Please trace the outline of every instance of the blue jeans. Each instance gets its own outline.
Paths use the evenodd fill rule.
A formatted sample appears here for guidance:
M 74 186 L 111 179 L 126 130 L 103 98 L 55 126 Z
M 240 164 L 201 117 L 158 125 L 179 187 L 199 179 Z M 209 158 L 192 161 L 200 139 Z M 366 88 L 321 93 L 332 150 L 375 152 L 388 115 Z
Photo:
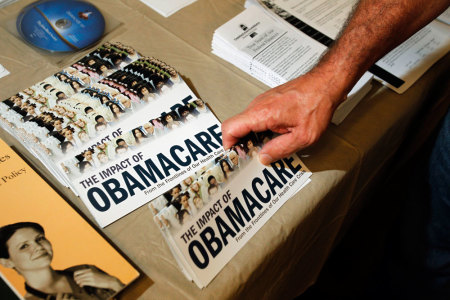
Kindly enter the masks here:
M 429 288 L 434 294 L 432 299 L 450 299 L 450 108 L 444 119 L 433 148 L 429 163 L 429 170 L 428 182 L 431 194 L 430 195 L 430 218 L 427 227 L 427 247 L 425 265 L 426 268 Z

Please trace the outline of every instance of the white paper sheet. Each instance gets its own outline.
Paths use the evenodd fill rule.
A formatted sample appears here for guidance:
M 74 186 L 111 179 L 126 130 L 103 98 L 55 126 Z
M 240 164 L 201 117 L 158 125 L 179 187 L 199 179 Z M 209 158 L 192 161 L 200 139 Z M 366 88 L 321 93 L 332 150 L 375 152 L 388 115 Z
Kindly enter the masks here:
M 1 78 L 10 74 L 11 73 L 0 64 L 0 78 Z
M 140 1 L 147 5 L 153 9 L 157 12 L 165 17 L 168 17 L 179 10 L 191 4 L 197 0 L 163 0 L 165 1 L 157 0 L 142 0 Z

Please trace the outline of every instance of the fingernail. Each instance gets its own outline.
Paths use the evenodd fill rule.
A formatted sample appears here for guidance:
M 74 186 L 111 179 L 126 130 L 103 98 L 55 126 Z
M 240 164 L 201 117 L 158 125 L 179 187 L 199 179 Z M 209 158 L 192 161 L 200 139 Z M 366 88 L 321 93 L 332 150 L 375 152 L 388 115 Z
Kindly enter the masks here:
M 266 154 L 260 154 L 259 157 L 260 162 L 265 165 L 269 165 L 272 161 L 272 157 L 270 155 Z

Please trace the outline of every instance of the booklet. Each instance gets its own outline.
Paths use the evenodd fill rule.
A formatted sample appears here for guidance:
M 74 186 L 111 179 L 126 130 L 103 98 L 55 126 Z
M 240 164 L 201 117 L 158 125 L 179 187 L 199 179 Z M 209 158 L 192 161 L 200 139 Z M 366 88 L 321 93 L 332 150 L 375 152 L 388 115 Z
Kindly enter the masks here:
M 90 299 L 95 296 L 99 299 L 110 299 L 139 276 L 139 271 L 108 242 L 86 221 L 24 161 L 4 142 L 0 139 L 0 192 L 1 196 L 0 207 L 2 214 L 0 229 L 0 240 L 3 249 L 0 254 L 0 271 L 16 291 L 24 297 L 38 297 L 48 299 L 55 299 L 63 296 L 76 299 Z M 64 278 L 66 283 L 62 289 L 49 292 L 52 282 L 43 283 L 38 278 L 49 274 L 59 279 Z M 24 260 L 21 256 L 30 258 Z M 85 279 L 92 276 L 92 280 Z
M 195 171 L 204 164 L 212 160 L 223 151 L 222 145 L 220 124 L 217 119 L 201 100 L 197 100 L 180 107 L 177 111 L 171 111 L 158 118 L 150 117 L 140 125 L 104 143 L 80 153 L 61 164 L 69 176 L 80 196 L 95 218 L 100 226 L 104 227 L 139 207 L 145 204 L 158 195 L 173 187 L 179 178 L 188 173 Z
M 400 94 L 404 92 L 425 73 L 428 69 L 448 52 L 450 48 L 450 28 L 448 24 L 435 20 L 426 26 L 390 52 L 368 70 L 377 77 L 375 78 L 393 90 Z M 246 0 L 246 6 L 255 6 L 270 15 L 275 22 L 287 24 L 322 44 L 328 47 L 337 38 L 345 23 L 358 1 L 354 0 L 338 0 L 334 1 L 320 0 L 316 1 L 302 0 Z M 439 17 L 444 18 L 445 13 Z
M 201 288 L 205 287 L 225 265 L 289 198 L 309 182 L 311 173 L 296 155 L 278 161 L 264 167 L 258 160 L 258 153 L 262 146 L 270 137 L 270 133 L 251 134 L 227 151 L 222 153 L 209 163 L 203 164 L 199 170 L 181 178 L 172 189 L 151 201 L 148 206 L 154 215 L 154 221 L 160 229 L 183 273 Z

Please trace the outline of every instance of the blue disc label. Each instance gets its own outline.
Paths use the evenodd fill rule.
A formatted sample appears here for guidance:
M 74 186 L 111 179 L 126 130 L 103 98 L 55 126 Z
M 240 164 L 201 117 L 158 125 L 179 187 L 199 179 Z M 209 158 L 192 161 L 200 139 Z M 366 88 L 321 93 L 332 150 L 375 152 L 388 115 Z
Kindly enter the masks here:
M 42 49 L 58 52 L 74 51 L 88 46 L 99 40 L 103 34 L 105 29 L 105 21 L 103 16 L 96 7 L 89 3 L 79 0 L 46 0 L 35 2 L 24 8 L 18 17 L 16 25 L 21 36 L 30 43 Z

